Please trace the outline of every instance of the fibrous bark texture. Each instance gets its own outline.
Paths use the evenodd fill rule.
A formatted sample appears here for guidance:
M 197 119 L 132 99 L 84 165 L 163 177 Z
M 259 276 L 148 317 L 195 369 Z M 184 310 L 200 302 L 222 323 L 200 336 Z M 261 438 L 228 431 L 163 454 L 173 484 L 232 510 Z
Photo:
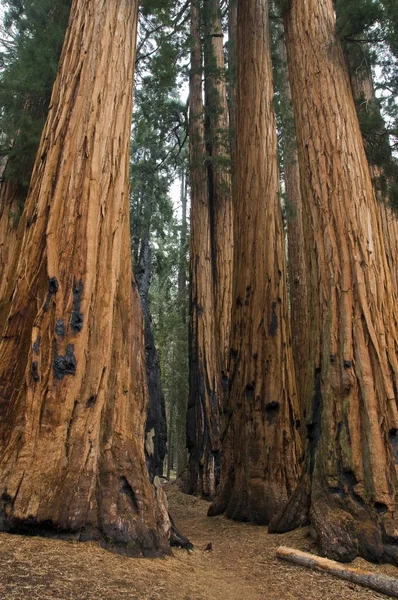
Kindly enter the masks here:
M 74 0 L 49 113 L 41 140 L 24 213 L 26 225 L 10 310 L 0 347 L 0 530 L 74 533 L 80 539 L 100 539 L 104 544 L 135 554 L 160 554 L 167 550 L 168 511 L 155 499 L 163 493 L 149 484 L 143 445 L 147 395 L 144 360 L 143 321 L 137 288 L 132 282 L 129 230 L 128 191 L 130 121 L 138 3 L 134 0 Z
M 13 287 L 16 268 L 20 251 L 23 229 L 18 228 L 24 199 L 24 193 L 17 181 L 5 178 L 1 172 L 0 193 L 0 335 L 7 316 Z M 1 167 L 0 171 L 4 171 Z
M 391 156 L 391 149 L 389 145 L 387 132 L 382 118 L 380 106 L 377 99 L 370 65 L 363 55 L 362 49 L 358 58 L 358 51 L 350 53 L 345 51 L 345 56 L 348 67 L 349 75 L 355 103 L 359 111 L 377 115 L 379 121 L 382 125 L 379 137 L 381 138 L 384 148 L 377 150 L 386 158 Z M 398 251 L 398 214 L 391 206 L 389 200 L 389 178 L 382 165 L 370 163 L 370 171 L 379 205 L 382 229 L 388 264 L 391 272 L 394 293 L 398 295 L 398 267 L 397 263 Z M 363 138 L 365 148 L 373 142 Z
M 141 240 L 139 257 L 135 272 L 144 319 L 145 360 L 149 399 L 145 429 L 145 454 L 149 474 L 152 482 L 155 476 L 163 477 L 163 464 L 167 449 L 167 429 L 165 399 L 162 388 L 159 357 L 152 329 L 149 301 L 149 290 L 151 278 L 152 253 L 148 237 Z
M 205 33 L 205 58 L 204 62 L 206 109 L 206 138 L 208 185 L 210 217 L 215 318 L 216 328 L 216 346 L 220 356 L 221 376 L 227 390 L 229 358 L 232 293 L 233 231 L 232 198 L 230 166 L 230 146 L 228 108 L 226 86 L 222 23 L 219 0 L 205 0 L 204 7 Z
M 282 117 L 281 137 L 287 218 L 288 258 L 289 293 L 293 355 L 295 368 L 297 391 L 301 415 L 300 420 L 302 424 L 306 409 L 304 399 L 308 397 L 311 390 L 311 377 L 309 377 L 309 316 L 307 294 L 307 276 L 304 243 L 303 216 L 303 208 L 300 184 L 300 172 L 297 149 L 294 131 L 294 121 L 291 103 L 291 93 L 288 72 L 285 42 L 282 34 L 278 44 L 278 56 L 280 63 L 281 86 L 284 97 L 285 113 Z
M 191 189 L 190 308 L 190 387 L 187 420 L 187 446 L 190 454 L 189 461 L 189 492 L 206 497 L 212 497 L 216 491 L 219 469 L 219 451 L 220 447 L 219 432 L 220 406 L 220 366 L 216 346 L 216 330 L 214 316 L 213 280 L 210 232 L 210 215 L 204 132 L 202 89 L 202 59 L 200 35 L 200 21 L 198 0 L 191 0 L 191 36 L 192 42 L 190 88 L 190 123 L 189 128 L 190 150 Z
M 285 531 L 310 519 L 317 535 L 321 553 L 341 561 L 349 561 L 359 555 L 371 560 L 384 560 L 396 556 L 397 463 L 398 431 L 396 396 L 397 382 L 397 332 L 395 314 L 395 302 L 381 228 L 380 219 L 342 50 L 335 36 L 335 19 L 332 0 L 298 0 L 290 3 L 285 15 L 286 40 L 298 145 L 308 267 L 311 278 L 309 297 L 312 324 L 310 333 L 311 359 L 314 383 L 307 421 L 308 438 L 305 473 L 296 493 L 283 513 L 271 525 L 271 531 Z
M 234 249 L 232 329 L 230 378 L 229 421 L 223 445 L 222 478 L 219 493 L 208 514 L 217 514 L 224 511 L 231 518 L 265 524 L 283 507 L 298 481 L 301 445 L 297 427 L 298 412 L 289 326 L 283 227 L 279 195 L 276 130 L 273 108 L 273 94 L 268 31 L 268 3 L 263 0 L 251 0 L 238 4 L 237 75 L 236 189 L 234 195 L 234 229 L 236 233 Z

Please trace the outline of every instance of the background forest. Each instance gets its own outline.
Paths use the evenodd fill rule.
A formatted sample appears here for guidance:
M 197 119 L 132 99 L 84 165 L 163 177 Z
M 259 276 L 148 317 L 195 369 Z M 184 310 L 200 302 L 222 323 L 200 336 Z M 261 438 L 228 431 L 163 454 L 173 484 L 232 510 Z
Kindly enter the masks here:
M 111 173 L 94 191 L 101 199 L 98 214 L 109 220 L 107 244 L 99 241 L 91 298 L 105 324 L 107 314 L 112 326 L 101 335 L 90 320 L 90 334 L 112 363 L 133 352 L 136 372 L 128 386 L 116 367 L 109 376 L 95 364 L 94 375 L 82 380 L 86 408 L 97 409 L 103 386 L 141 397 L 123 426 L 104 409 L 107 433 L 137 423 L 146 410 L 144 441 L 146 463 L 153 486 L 137 501 L 137 490 L 123 473 L 113 485 L 120 466 L 113 454 L 103 470 L 106 486 L 122 486 L 121 512 L 129 500 L 138 515 L 143 506 L 155 507 L 150 529 L 164 532 L 170 519 L 157 478 L 178 478 L 185 492 L 209 501 L 209 515 L 269 525 L 270 532 L 282 533 L 312 522 L 322 553 L 345 562 L 360 556 L 378 562 L 398 562 L 396 530 L 398 427 L 398 334 L 395 305 L 398 293 L 398 10 L 397 0 L 310 0 L 310 19 L 299 2 L 249 2 L 238 9 L 238 0 L 144 0 L 139 4 L 134 74 L 134 99 L 129 162 L 130 249 L 134 274 L 132 311 L 125 324 L 127 292 L 106 282 L 107 263 L 120 274 L 130 258 L 112 247 L 124 193 Z M 40 218 L 66 224 L 65 249 L 51 248 L 52 226 L 42 231 L 50 266 L 73 253 L 70 238 L 79 250 L 96 239 L 95 218 L 68 198 L 58 212 L 49 201 L 47 213 L 24 203 L 27 198 L 54 198 L 64 159 L 59 148 L 93 161 L 95 173 L 100 152 L 119 171 L 125 113 L 114 121 L 110 143 L 105 125 L 100 138 L 95 109 L 109 126 L 112 102 L 133 70 L 125 66 L 93 84 L 82 65 L 91 48 L 84 38 L 64 44 L 72 0 L 3 0 L 0 60 L 0 337 L 0 359 L 11 365 L 11 344 L 23 344 L 23 320 L 32 321 L 30 378 L 37 384 L 42 383 L 42 329 L 55 330 L 52 365 L 57 381 L 74 375 L 85 351 L 65 342 L 70 329 L 75 337 L 85 332 L 86 318 L 81 308 L 87 268 L 69 281 L 70 297 L 65 294 L 63 310 L 72 309 L 69 324 L 51 312 L 60 282 L 51 276 L 40 311 L 17 304 L 24 291 L 44 287 L 41 247 L 31 254 L 21 251 L 41 225 Z M 92 108 L 83 110 L 92 138 L 84 132 L 77 151 L 61 128 L 81 101 L 83 74 L 93 90 Z M 65 445 L 71 465 L 87 441 L 79 431 L 80 406 L 72 389 Z M 140 546 L 160 554 L 164 548 L 139 529 Z M 75 32 L 92 31 L 76 1 Z M 3 376 L 4 399 L 18 380 L 16 368 Z M 11 448 L 20 425 L 18 414 L 4 436 Z M 76 190 L 85 185 L 78 163 L 71 170 Z M 140 354 L 139 300 L 143 316 L 144 358 Z M 117 61 L 118 43 L 108 45 L 109 60 Z M 190 545 L 171 523 L 171 538 Z M 34 274 L 27 284 L 21 282 L 31 260 Z M 51 175 L 45 171 L 50 150 L 55 152 Z M 101 197 L 115 186 L 113 205 Z M 79 237 L 72 227 L 81 218 L 83 234 Z M 128 332 L 132 330 L 133 349 L 126 352 Z M 60 507 L 60 529 L 69 519 Z M 121 455 L 135 457 L 120 441 Z M 142 482 L 141 466 L 134 466 L 136 480 Z M 111 545 L 114 528 L 104 536 Z M 119 93 L 128 110 L 127 93 Z M 86 463 L 95 444 L 90 440 Z M 116 344 L 112 331 L 122 331 Z M 96 424 L 85 425 L 91 436 Z M 47 414 L 50 423 L 56 409 Z

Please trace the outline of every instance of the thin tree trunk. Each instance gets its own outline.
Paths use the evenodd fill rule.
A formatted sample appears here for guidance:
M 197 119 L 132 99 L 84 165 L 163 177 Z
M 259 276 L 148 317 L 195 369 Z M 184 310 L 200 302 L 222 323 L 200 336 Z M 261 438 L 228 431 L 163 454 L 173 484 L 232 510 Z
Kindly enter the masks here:
M 136 277 L 144 319 L 145 360 L 149 399 L 145 429 L 145 449 L 146 461 L 151 481 L 157 476 L 162 478 L 163 472 L 163 464 L 167 449 L 167 429 L 165 399 L 162 388 L 160 365 L 159 358 L 152 329 L 149 301 L 149 291 L 151 279 L 152 261 L 152 253 L 149 241 L 149 231 L 141 241 L 139 258 L 135 270 Z
M 187 211 L 188 190 L 187 187 L 187 175 L 185 167 L 183 166 L 181 180 L 181 203 L 182 207 L 179 268 L 179 285 L 178 289 L 181 311 L 182 333 L 183 337 L 180 341 L 180 348 L 186 357 L 188 350 L 188 345 L 187 294 L 187 252 L 188 234 Z M 187 466 L 186 435 L 185 428 L 187 409 L 188 391 L 188 381 L 184 382 L 177 398 L 176 437 L 177 477 L 181 477 Z M 184 371 L 183 376 L 187 373 Z
M 234 196 L 234 229 L 237 233 L 235 241 L 232 321 L 230 418 L 226 439 L 223 444 L 222 481 L 219 494 L 209 513 L 214 514 L 226 511 L 227 516 L 239 520 L 251 520 L 264 525 L 282 508 L 294 490 L 298 480 L 301 451 L 300 437 L 297 430 L 298 409 L 290 338 L 283 229 L 280 203 L 276 131 L 273 104 L 272 71 L 270 57 L 268 26 L 268 2 L 264 0 L 250 0 L 238 4 L 237 71 L 237 121 L 236 192 Z
M 287 114 L 283 115 L 284 122 L 281 129 L 285 191 L 287 210 L 288 263 L 289 291 L 292 337 L 292 346 L 296 377 L 297 390 L 301 415 L 305 417 L 305 400 L 311 393 L 311 380 L 309 367 L 309 333 L 310 327 L 307 294 L 307 279 L 304 243 L 303 216 L 303 206 L 300 185 L 300 172 L 298 158 L 297 147 L 293 125 L 294 121 L 291 103 L 291 94 L 287 64 L 285 41 L 282 35 L 278 43 L 282 92 L 285 98 Z
M 348 562 L 359 555 L 372 560 L 387 560 L 397 555 L 397 483 L 396 466 L 398 421 L 397 408 L 398 343 L 395 310 L 396 303 L 387 262 L 378 209 L 373 189 L 343 54 L 335 33 L 335 17 L 332 0 L 298 0 L 289 4 L 285 14 L 286 40 L 298 145 L 302 194 L 305 205 L 305 233 L 308 271 L 311 276 L 309 295 L 311 320 L 311 365 L 314 379 L 312 402 L 308 408 L 306 468 L 300 486 L 283 513 L 271 524 L 270 531 L 285 531 L 310 520 L 316 532 L 322 555 Z
M 198 0 L 191 0 L 191 36 L 192 40 L 190 90 L 190 130 L 191 211 L 190 318 L 189 346 L 190 350 L 190 390 L 187 419 L 187 446 L 190 454 L 189 461 L 189 492 L 206 497 L 212 497 L 216 489 L 220 446 L 219 435 L 220 393 L 219 375 L 220 371 L 218 355 L 216 351 L 216 329 L 214 319 L 213 280 L 210 235 L 209 199 L 208 193 L 203 113 L 202 88 L 202 63 L 200 33 L 200 21 Z
M 144 358 L 142 314 L 136 285 L 132 286 L 128 200 L 130 122 L 138 4 L 135 0 L 74 0 L 49 114 L 39 148 L 24 215 L 26 226 L 9 316 L 0 347 L 0 530 L 74 533 L 80 539 L 100 539 L 104 544 L 137 554 L 161 554 L 167 550 L 166 534 L 170 525 L 165 508 L 155 499 L 163 494 L 149 484 L 143 445 L 147 397 Z

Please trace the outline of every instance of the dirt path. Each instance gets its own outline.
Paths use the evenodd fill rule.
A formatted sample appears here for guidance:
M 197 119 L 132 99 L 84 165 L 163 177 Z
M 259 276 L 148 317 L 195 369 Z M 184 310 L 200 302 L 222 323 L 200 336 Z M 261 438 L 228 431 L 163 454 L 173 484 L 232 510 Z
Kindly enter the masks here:
M 223 517 L 206 518 L 207 502 L 181 494 L 173 484 L 169 489 L 170 506 L 179 526 L 195 544 L 195 550 L 191 553 L 181 550 L 174 551 L 174 557 L 162 560 L 132 559 L 112 554 L 93 544 L 86 544 L 0 534 L 0 600 L 104 600 L 314 600 L 360 600 L 381 599 L 387 597 L 350 584 L 277 561 L 274 557 L 276 547 L 283 544 L 305 550 L 315 550 L 306 529 L 280 536 L 268 535 L 265 528 L 231 522 Z M 355 564 L 398 577 L 398 568 L 390 566 L 377 567 L 358 559 Z M 202 550 L 210 541 L 213 547 L 211 552 Z

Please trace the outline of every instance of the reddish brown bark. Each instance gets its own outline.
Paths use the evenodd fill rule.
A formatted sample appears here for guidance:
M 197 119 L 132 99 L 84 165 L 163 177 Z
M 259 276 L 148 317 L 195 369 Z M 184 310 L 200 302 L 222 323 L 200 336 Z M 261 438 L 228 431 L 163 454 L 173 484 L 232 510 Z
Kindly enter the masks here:
M 332 0 L 297 0 L 288 4 L 285 14 L 286 40 L 298 145 L 307 247 L 307 267 L 311 283 L 308 290 L 312 323 L 310 334 L 311 364 L 314 379 L 312 400 L 308 405 L 306 467 L 300 486 L 283 513 L 271 523 L 270 531 L 284 531 L 310 520 L 317 535 L 321 553 L 346 562 L 359 555 L 372 560 L 389 560 L 397 555 L 397 491 L 396 457 L 398 422 L 396 389 L 398 372 L 397 355 L 398 344 L 394 297 L 381 229 L 380 219 L 342 50 L 335 36 L 335 17 Z
M 291 103 L 291 94 L 284 37 L 278 41 L 278 53 L 282 91 L 285 103 L 285 112 L 281 129 L 281 137 L 283 157 L 283 164 L 287 219 L 289 293 L 293 355 L 295 368 L 297 389 L 301 416 L 300 421 L 303 426 L 306 410 L 305 401 L 311 393 L 311 375 L 309 369 L 309 334 L 310 324 L 307 294 L 307 272 L 305 256 L 305 244 L 303 224 L 303 204 L 300 185 L 300 171 L 294 129 L 294 120 Z M 300 431 L 305 434 L 304 425 Z
M 47 122 L 41 140 L 23 218 L 26 225 L 8 320 L 0 345 L 0 522 L 1 530 L 72 533 L 80 539 L 99 539 L 105 544 L 133 554 L 160 554 L 167 550 L 167 534 L 170 524 L 164 506 L 156 500 L 163 493 L 149 484 L 143 445 L 147 395 L 144 367 L 143 321 L 136 285 L 132 289 L 128 197 L 130 119 L 138 4 L 135 0 L 74 0 Z
M 191 36 L 192 42 L 190 88 L 190 123 L 189 127 L 191 188 L 190 307 L 190 387 L 187 422 L 187 444 L 190 455 L 189 460 L 189 492 L 206 497 L 212 497 L 216 489 L 218 476 L 220 441 L 219 437 L 220 401 L 220 368 L 219 355 L 216 350 L 216 331 L 213 288 L 212 256 L 210 234 L 210 217 L 204 129 L 202 90 L 202 57 L 200 35 L 200 20 L 198 0 L 191 0 Z
M 276 129 L 273 108 L 273 93 L 268 31 L 268 3 L 263 0 L 251 0 L 238 4 L 237 67 L 237 101 L 236 162 L 234 204 L 234 228 L 236 232 L 234 260 L 231 359 L 231 390 L 228 407 L 229 413 L 228 429 L 223 444 L 222 481 L 218 495 L 209 512 L 213 515 L 225 511 L 230 518 L 266 523 L 283 507 L 298 481 L 301 446 L 297 428 L 298 410 L 290 338 L 283 229 L 279 193 Z
M 23 229 L 22 224 L 19 225 L 24 199 L 24 193 L 20 185 L 15 180 L 5 178 L 2 173 L 2 180 L 0 184 L 0 336 L 8 314 L 13 287 L 15 273 L 21 245 Z

